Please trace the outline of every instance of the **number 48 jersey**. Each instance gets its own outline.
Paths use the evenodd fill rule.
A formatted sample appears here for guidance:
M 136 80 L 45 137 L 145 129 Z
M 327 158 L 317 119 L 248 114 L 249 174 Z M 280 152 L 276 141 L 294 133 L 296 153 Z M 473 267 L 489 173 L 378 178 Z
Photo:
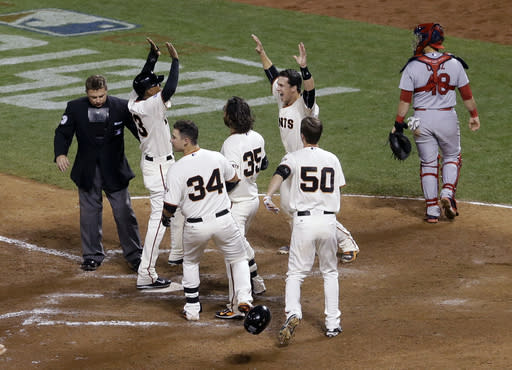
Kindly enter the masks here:
M 290 187 L 289 204 L 291 212 L 313 210 L 320 210 L 338 213 L 340 206 L 340 187 L 345 186 L 345 179 L 340 162 L 334 154 L 322 149 L 318 147 L 306 147 L 292 153 L 288 153 L 282 160 L 280 165 L 287 166 L 290 170 L 290 174 L 284 181 L 291 182 Z
M 246 133 L 235 133 L 231 135 L 225 140 L 221 149 L 221 153 L 226 157 L 233 167 L 241 181 L 229 194 L 230 199 L 234 202 L 238 202 L 250 200 L 258 197 L 258 189 L 256 181 L 260 170 L 263 158 L 266 156 L 263 137 L 257 132 L 251 130 Z
M 400 81 L 399 88 L 403 90 L 414 92 L 414 108 L 429 109 L 438 109 L 451 108 L 456 105 L 456 97 L 455 88 L 459 88 L 468 84 L 469 80 L 460 61 L 445 54 L 435 52 L 425 54 L 426 58 L 431 60 L 433 66 L 419 60 L 414 60 L 408 63 L 404 69 Z

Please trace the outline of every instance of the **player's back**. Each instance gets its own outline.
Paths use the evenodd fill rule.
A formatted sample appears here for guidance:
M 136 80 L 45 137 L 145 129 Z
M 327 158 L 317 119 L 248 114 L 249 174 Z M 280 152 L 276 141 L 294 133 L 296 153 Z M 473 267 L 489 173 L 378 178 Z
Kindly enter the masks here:
M 136 94 L 132 91 L 128 105 L 128 107 L 137 126 L 139 135 L 141 152 L 154 157 L 166 156 L 172 153 L 172 145 L 170 141 L 170 130 L 166 115 L 167 110 L 170 106 L 170 101 L 164 104 L 162 100 L 160 92 L 144 100 L 137 100 Z
M 263 158 L 266 156 L 263 137 L 257 132 L 250 130 L 249 132 L 240 134 L 238 133 L 230 135 L 224 142 L 222 147 L 221 152 L 231 164 L 235 170 L 240 180 L 239 184 L 230 192 L 229 196 L 232 201 L 242 201 L 252 199 L 258 196 L 257 178 L 259 174 Z
M 196 218 L 214 214 L 222 210 L 230 208 L 230 201 L 228 197 L 225 185 L 225 180 L 231 180 L 235 175 L 235 171 L 226 159 L 221 153 L 203 149 L 197 151 L 186 155 L 171 166 L 167 174 L 167 184 L 168 188 L 165 200 L 168 203 L 178 205 L 182 210 L 183 215 L 187 218 Z
M 338 212 L 340 207 L 340 187 L 345 185 L 345 180 L 341 165 L 337 157 L 333 154 L 318 147 L 306 147 L 295 152 L 287 154 L 283 163 L 288 165 L 292 171 L 290 201 L 290 208 L 296 211 L 313 210 L 321 210 L 333 212 Z
M 441 63 L 437 72 L 437 76 L 434 76 L 433 68 L 429 65 L 418 60 L 414 60 L 407 65 L 403 73 L 399 88 L 414 92 L 414 108 L 437 109 L 450 108 L 456 106 L 456 97 L 455 88 L 461 87 L 467 84 L 469 81 L 461 63 L 456 58 L 452 58 L 442 63 Z M 437 53 L 427 53 L 425 56 L 434 60 L 444 57 L 444 54 Z

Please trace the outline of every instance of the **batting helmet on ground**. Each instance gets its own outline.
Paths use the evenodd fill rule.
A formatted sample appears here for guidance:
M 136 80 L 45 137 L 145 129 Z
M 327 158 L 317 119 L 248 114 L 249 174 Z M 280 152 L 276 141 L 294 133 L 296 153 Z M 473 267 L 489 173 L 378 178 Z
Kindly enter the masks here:
M 444 38 L 444 31 L 441 25 L 437 23 L 427 23 L 423 24 L 420 24 L 414 28 L 414 34 L 416 38 L 416 43 L 414 53 L 416 55 L 420 55 L 425 47 L 429 45 L 436 49 L 445 49 L 442 45 Z
M 267 327 L 271 320 L 271 312 L 265 305 L 259 305 L 252 308 L 246 315 L 244 322 L 244 326 L 246 330 L 250 333 L 255 335 L 259 334 Z
M 164 77 L 163 75 L 156 75 L 152 72 L 148 73 L 141 73 L 134 78 L 133 83 L 133 88 L 138 95 L 138 96 L 142 98 L 147 90 L 152 87 L 159 85 L 163 81 Z

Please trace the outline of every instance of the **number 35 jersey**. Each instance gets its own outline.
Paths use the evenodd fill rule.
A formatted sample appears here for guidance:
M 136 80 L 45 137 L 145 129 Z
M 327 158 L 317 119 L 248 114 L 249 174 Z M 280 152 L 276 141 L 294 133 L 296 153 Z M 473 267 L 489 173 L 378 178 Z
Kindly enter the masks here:
M 265 143 L 263 137 L 257 132 L 251 130 L 246 133 L 235 133 L 231 135 L 224 141 L 221 152 L 232 165 L 241 181 L 229 194 L 230 199 L 234 202 L 238 202 L 250 200 L 258 197 L 258 189 L 256 181 L 261 168 L 263 158 L 266 156 L 264 145 Z
M 306 147 L 292 153 L 288 153 L 282 160 L 280 164 L 286 166 L 290 169 L 290 174 L 285 180 L 285 182 L 290 182 L 289 207 L 291 212 L 313 210 L 320 210 L 338 213 L 340 206 L 340 187 L 345 186 L 345 179 L 339 159 L 332 153 L 317 147 Z
M 170 204 L 178 206 L 181 210 L 185 218 L 202 218 L 212 216 L 216 213 L 225 209 L 229 209 L 231 205 L 225 186 L 225 182 L 234 178 L 236 173 L 234 169 L 228 161 L 221 153 L 204 149 L 200 149 L 192 153 L 187 154 L 170 166 L 167 175 L 167 189 L 164 196 L 164 202 Z
M 137 94 L 132 89 L 128 103 L 128 108 L 137 126 L 140 142 L 140 149 L 143 155 L 148 155 L 152 157 L 159 157 L 166 156 L 173 153 L 172 146 L 170 139 L 171 135 L 166 115 L 167 109 L 171 107 L 171 100 L 164 103 L 160 92 L 144 100 L 137 100 Z
M 409 62 L 403 71 L 399 86 L 400 89 L 414 92 L 413 99 L 413 108 L 436 109 L 450 108 L 456 106 L 456 97 L 455 88 L 459 88 L 468 84 L 469 80 L 460 61 L 455 58 L 451 58 L 448 54 L 444 54 L 435 52 L 425 54 L 426 61 L 413 60 Z M 429 58 L 433 61 L 432 65 L 427 64 Z M 441 58 L 448 58 L 443 63 Z M 436 60 L 442 61 L 437 65 Z

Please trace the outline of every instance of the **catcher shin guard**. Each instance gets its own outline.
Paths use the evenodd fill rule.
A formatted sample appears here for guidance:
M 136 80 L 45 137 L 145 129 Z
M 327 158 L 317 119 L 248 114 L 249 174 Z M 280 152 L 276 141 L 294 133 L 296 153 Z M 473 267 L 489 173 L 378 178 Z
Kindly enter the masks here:
M 446 197 L 451 199 L 455 199 L 455 195 L 458 181 L 460 175 L 460 171 L 462 164 L 461 154 L 459 154 L 455 160 L 451 160 L 447 157 L 443 162 L 442 173 L 442 177 L 443 185 L 440 196 L 442 198 Z
M 422 189 L 426 203 L 426 212 L 427 216 L 431 216 L 440 217 L 440 209 L 438 203 L 438 182 L 439 160 L 439 156 L 436 160 L 429 162 L 421 162 L 420 174 L 421 178 L 421 183 Z

